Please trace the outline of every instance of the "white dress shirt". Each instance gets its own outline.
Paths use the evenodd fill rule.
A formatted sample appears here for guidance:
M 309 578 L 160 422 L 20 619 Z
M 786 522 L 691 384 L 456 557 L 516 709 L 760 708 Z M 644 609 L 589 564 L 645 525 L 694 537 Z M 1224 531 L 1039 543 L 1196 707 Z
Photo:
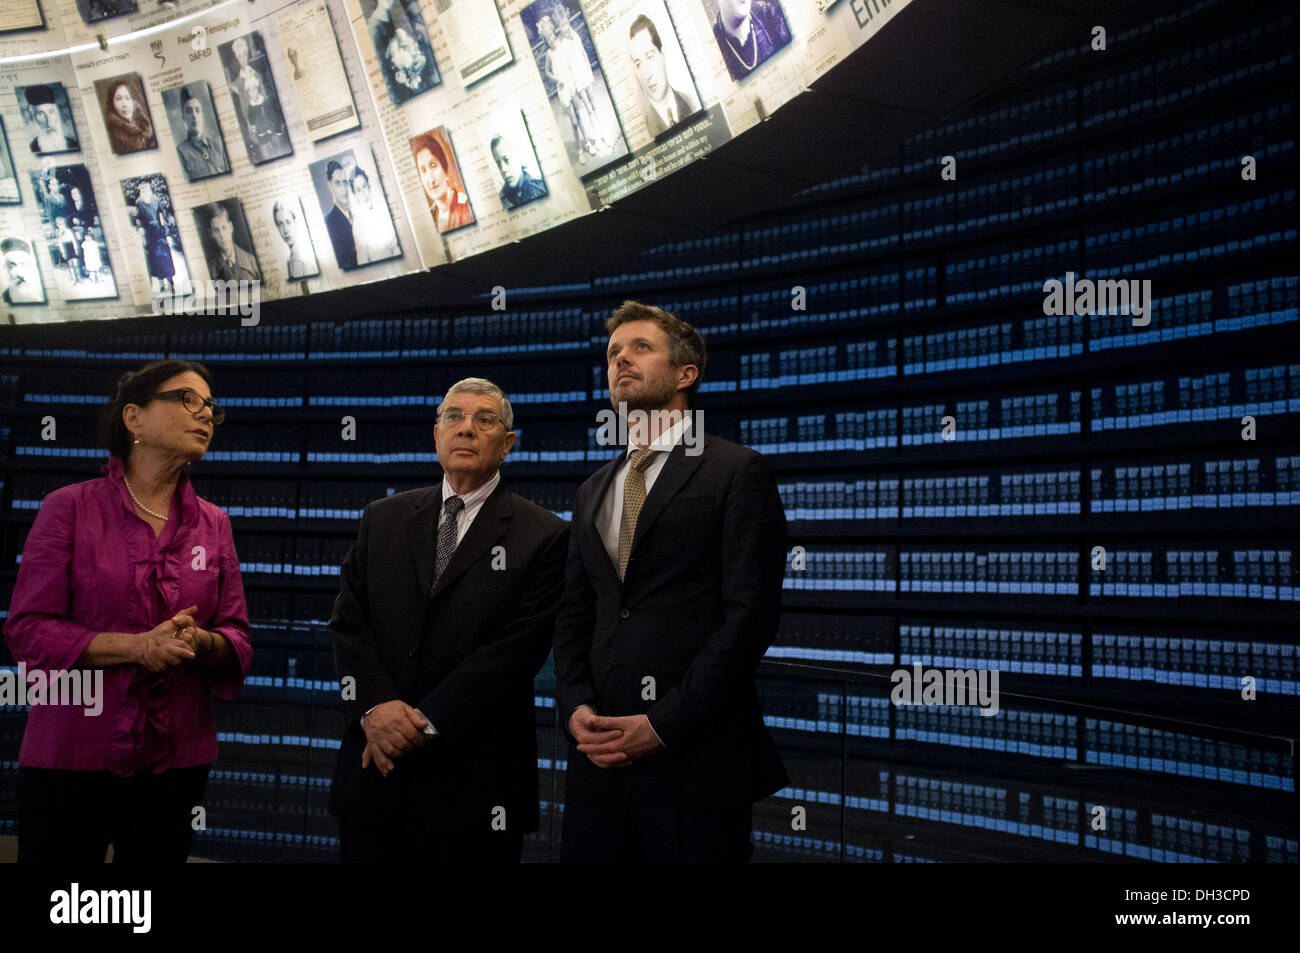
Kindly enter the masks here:
M 476 489 L 466 494 L 459 495 L 465 506 L 457 515 L 457 546 L 461 542 L 483 504 L 495 489 L 500 479 L 500 473 L 498 469 L 489 480 Z M 444 474 L 442 485 L 442 500 L 435 531 L 435 540 L 446 514 L 445 501 L 456 494 Z
M 626 478 L 630 468 L 627 464 L 631 454 L 637 447 L 629 446 L 605 495 L 597 516 L 597 526 L 612 563 L 617 571 L 620 530 L 624 502 Z M 645 468 L 644 477 L 647 498 L 672 449 L 682 440 L 691 423 L 691 415 L 685 414 L 682 419 L 666 430 L 649 445 L 649 449 L 659 451 Z
M 457 545 L 458 547 L 484 503 L 498 485 L 500 478 L 499 469 L 487 482 L 469 493 L 459 496 L 465 505 L 457 515 Z M 456 495 L 445 475 L 442 484 L 442 500 L 435 529 L 435 548 L 437 532 L 446 516 L 445 501 Z M 416 712 L 428 723 L 423 730 L 426 735 L 435 736 L 437 731 L 427 717 L 417 707 Z M 369 714 L 373 708 L 364 713 Z M 362 720 L 364 727 L 364 714 Z
M 620 530 L 625 493 L 626 478 L 630 468 L 627 463 L 633 451 L 640 448 L 630 445 L 620 461 L 619 469 L 605 495 L 597 515 L 597 527 L 612 563 L 617 573 Z M 691 425 L 692 417 L 688 412 L 679 421 L 664 431 L 648 447 L 658 451 L 643 472 L 647 498 L 674 447 L 681 441 Z M 657 740 L 663 743 L 647 716 L 647 721 Z

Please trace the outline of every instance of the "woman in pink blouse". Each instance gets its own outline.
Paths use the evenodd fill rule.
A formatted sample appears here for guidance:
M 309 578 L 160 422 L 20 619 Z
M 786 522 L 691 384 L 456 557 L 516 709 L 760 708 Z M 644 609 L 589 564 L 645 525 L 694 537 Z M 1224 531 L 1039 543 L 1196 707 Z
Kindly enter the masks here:
M 25 667 L 29 685 L 38 671 L 46 685 L 80 683 L 80 699 L 70 690 L 32 703 L 19 757 L 21 772 L 19 862 L 102 862 L 109 842 L 119 863 L 185 862 L 189 849 L 193 822 L 217 748 L 211 697 L 234 699 L 250 669 L 252 653 L 239 565 L 227 514 L 197 496 L 189 481 L 189 464 L 202 458 L 225 411 L 211 400 L 211 374 L 200 364 L 169 359 L 123 375 L 104 414 L 100 431 L 111 455 L 101 477 L 52 492 L 43 501 L 25 544 L 4 636 L 16 661 Z

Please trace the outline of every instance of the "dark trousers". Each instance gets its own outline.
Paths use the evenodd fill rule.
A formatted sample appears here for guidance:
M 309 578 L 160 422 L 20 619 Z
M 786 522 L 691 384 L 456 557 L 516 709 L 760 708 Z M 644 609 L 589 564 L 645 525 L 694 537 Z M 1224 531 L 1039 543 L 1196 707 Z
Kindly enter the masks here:
M 461 864 L 518 864 L 522 855 L 523 833 L 475 829 L 472 834 L 464 824 L 441 830 L 432 830 L 415 823 L 407 824 L 387 822 L 380 820 L 362 822 L 340 819 L 340 858 L 343 863 L 382 864 L 404 863 Z
M 598 790 L 583 791 L 567 790 L 562 829 L 561 861 L 565 863 L 748 863 L 754 849 L 751 842 L 752 804 L 716 808 L 682 808 L 630 802 L 619 785 L 600 785 Z
M 20 782 L 19 863 L 103 863 L 108 845 L 114 845 L 114 863 L 133 864 L 185 863 L 193 835 L 194 808 L 201 805 L 209 770 L 208 764 L 155 773 L 140 773 L 126 778 L 107 772 L 22 767 Z

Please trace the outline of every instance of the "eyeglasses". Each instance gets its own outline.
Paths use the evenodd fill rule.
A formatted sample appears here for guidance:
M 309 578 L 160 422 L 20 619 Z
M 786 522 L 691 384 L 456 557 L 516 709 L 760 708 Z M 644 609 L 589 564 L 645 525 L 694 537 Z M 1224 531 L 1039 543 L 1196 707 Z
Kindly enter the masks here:
M 473 415 L 473 421 L 478 431 L 485 432 L 491 430 L 499 421 L 504 425 L 503 417 L 491 411 L 479 411 Z M 456 425 L 463 421 L 466 415 L 459 409 L 450 409 L 437 413 L 438 420 L 444 423 Z
M 223 407 L 212 400 L 203 398 L 193 391 L 186 388 L 172 390 L 156 393 L 152 398 L 181 402 L 187 411 L 196 416 L 200 413 L 205 406 L 211 410 L 211 420 L 214 425 L 221 424 L 225 418 L 225 411 Z

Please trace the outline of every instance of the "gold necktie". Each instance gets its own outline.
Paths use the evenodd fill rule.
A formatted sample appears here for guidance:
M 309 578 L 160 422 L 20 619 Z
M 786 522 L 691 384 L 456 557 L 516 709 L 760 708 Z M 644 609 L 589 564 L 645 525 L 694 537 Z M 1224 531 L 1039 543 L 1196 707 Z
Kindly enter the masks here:
M 638 517 L 646 498 L 646 490 L 644 472 L 657 451 L 648 449 L 637 449 L 631 455 L 631 465 L 625 482 L 623 508 L 620 525 L 618 555 L 619 559 L 618 571 L 620 580 L 624 579 L 626 568 L 628 564 Z

